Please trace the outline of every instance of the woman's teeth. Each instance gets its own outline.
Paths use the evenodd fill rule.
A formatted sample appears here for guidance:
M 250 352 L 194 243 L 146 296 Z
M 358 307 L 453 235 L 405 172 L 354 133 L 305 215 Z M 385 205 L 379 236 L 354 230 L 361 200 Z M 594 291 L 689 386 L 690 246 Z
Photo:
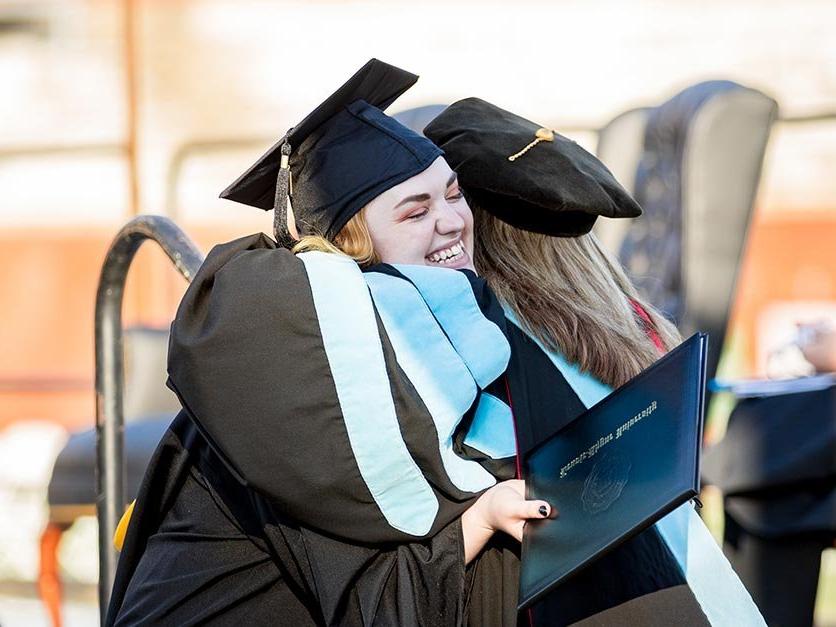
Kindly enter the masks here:
M 450 247 L 439 251 L 438 251 L 426 257 L 427 260 L 433 263 L 444 264 L 452 263 L 464 256 L 464 248 L 462 242 L 460 241 Z

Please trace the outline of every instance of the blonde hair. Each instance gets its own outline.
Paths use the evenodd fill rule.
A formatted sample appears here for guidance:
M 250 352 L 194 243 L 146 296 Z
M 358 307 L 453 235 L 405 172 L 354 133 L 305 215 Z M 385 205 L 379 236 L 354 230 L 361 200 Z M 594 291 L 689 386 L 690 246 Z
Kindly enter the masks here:
M 475 266 L 499 298 L 510 307 L 524 327 L 550 349 L 559 351 L 569 360 L 608 385 L 619 386 L 659 358 L 657 347 L 649 340 L 643 320 L 636 315 L 631 300 L 641 306 L 647 313 L 666 351 L 680 343 L 680 337 L 675 327 L 640 297 L 618 262 L 606 253 L 592 234 L 571 238 L 558 238 L 525 231 L 512 227 L 482 210 L 474 208 L 475 238 Z
M 306 235 L 300 238 L 292 248 L 292 252 L 296 254 L 302 252 L 317 251 L 347 255 L 356 261 L 362 268 L 379 262 L 380 260 L 375 251 L 365 217 L 365 206 L 346 223 L 334 239 L 333 243 L 321 235 Z

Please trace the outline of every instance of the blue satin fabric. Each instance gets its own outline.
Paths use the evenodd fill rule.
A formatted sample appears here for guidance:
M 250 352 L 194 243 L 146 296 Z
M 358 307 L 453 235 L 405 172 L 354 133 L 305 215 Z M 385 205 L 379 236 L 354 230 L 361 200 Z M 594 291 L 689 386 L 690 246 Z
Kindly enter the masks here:
M 438 499 L 407 448 L 400 431 L 372 303 L 362 274 L 355 262 L 347 257 L 320 252 L 299 253 L 306 268 L 322 337 L 352 451 L 362 477 L 384 517 L 393 528 L 419 537 L 429 532 L 439 508 Z
M 477 462 L 463 459 L 453 451 L 453 437 L 455 429 L 476 398 L 478 387 L 468 367 L 486 370 L 486 365 L 492 365 L 502 373 L 508 360 L 487 350 L 457 352 L 455 345 L 446 333 L 454 335 L 461 330 L 442 323 L 454 317 L 455 310 L 461 303 L 461 298 L 440 305 L 446 311 L 432 310 L 410 282 L 387 274 L 367 272 L 365 277 L 398 363 L 414 387 L 432 417 L 436 428 L 441 458 L 451 482 L 462 491 L 475 492 L 495 484 L 494 477 Z M 452 271 L 443 271 L 434 289 L 442 294 L 447 285 L 455 286 L 455 282 L 449 281 Z M 475 324 L 471 330 L 476 337 L 492 330 L 485 326 L 486 319 L 482 317 L 482 324 Z
M 406 446 L 398 422 L 374 312 L 379 315 L 398 364 L 427 408 L 436 430 L 440 457 L 450 482 L 462 492 L 479 492 L 497 481 L 480 463 L 457 456 L 453 448 L 453 434 L 483 389 L 507 369 L 511 349 L 501 329 L 482 314 L 466 275 L 454 270 L 417 266 L 397 266 L 403 277 L 371 271 L 363 274 L 355 262 L 344 256 L 318 252 L 298 254 L 306 267 L 324 345 L 352 450 L 363 479 L 389 525 L 418 537 L 429 532 L 439 507 L 436 496 Z M 473 433 L 481 451 L 489 455 L 514 455 L 513 424 L 509 406 L 493 397 L 480 401 L 476 408 Z

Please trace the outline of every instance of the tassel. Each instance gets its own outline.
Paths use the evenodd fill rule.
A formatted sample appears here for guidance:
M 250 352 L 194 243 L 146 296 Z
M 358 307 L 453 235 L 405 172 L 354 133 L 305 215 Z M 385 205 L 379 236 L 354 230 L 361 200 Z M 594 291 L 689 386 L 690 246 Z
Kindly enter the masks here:
M 554 133 L 552 130 L 544 128 L 539 128 L 535 134 L 535 139 L 527 145 L 521 150 L 515 154 L 508 157 L 508 161 L 512 162 L 522 156 L 541 141 L 551 142 L 554 141 Z
M 294 241 L 287 228 L 287 206 L 290 189 L 290 178 L 289 157 L 292 149 L 286 138 L 281 145 L 281 159 L 277 179 L 274 201 L 274 222 L 273 226 L 275 239 L 279 246 L 289 248 L 293 246 Z

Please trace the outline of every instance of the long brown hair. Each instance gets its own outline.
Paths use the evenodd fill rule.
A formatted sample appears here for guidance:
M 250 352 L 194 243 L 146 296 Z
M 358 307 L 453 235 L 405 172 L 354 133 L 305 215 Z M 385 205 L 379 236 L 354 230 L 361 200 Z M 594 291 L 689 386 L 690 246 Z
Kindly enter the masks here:
M 510 307 L 522 325 L 546 346 L 561 353 L 582 369 L 613 388 L 622 384 L 659 358 L 658 348 L 649 340 L 644 322 L 635 312 L 631 300 L 641 306 L 647 313 L 666 351 L 680 343 L 680 337 L 675 327 L 640 297 L 617 261 L 604 251 L 593 234 L 572 238 L 552 237 L 515 228 L 474 206 L 475 240 L 475 266 L 499 298 Z

